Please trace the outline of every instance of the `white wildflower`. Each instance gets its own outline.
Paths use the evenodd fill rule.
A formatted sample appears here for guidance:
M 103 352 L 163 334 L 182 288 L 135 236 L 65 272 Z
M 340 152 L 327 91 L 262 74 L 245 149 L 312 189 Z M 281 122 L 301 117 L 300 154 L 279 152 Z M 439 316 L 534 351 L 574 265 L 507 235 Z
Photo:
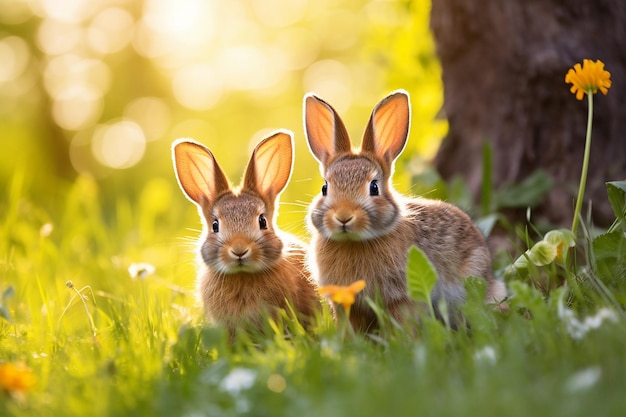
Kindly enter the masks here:
M 155 273 L 156 268 L 152 265 L 148 263 L 143 262 L 141 263 L 132 263 L 128 268 L 129 276 L 134 280 L 138 278 L 144 281 L 146 277 Z
M 225 391 L 233 395 L 237 395 L 242 391 L 251 388 L 254 384 L 256 377 L 256 373 L 250 369 L 240 368 L 235 368 L 221 381 L 219 386 L 221 390 Z
M 495 349 L 491 346 L 486 346 L 480 350 L 479 350 L 474 353 L 474 361 L 479 362 L 486 363 L 490 365 L 495 365 L 497 361 L 497 357 Z
M 582 391 L 588 389 L 592 387 L 600 380 L 601 374 L 601 370 L 598 366 L 584 369 L 578 372 L 573 375 L 566 381 L 565 388 L 566 391 L 572 393 Z
M 616 312 L 608 308 L 602 308 L 598 310 L 594 316 L 588 316 L 581 320 L 578 319 L 574 311 L 566 307 L 562 296 L 558 303 L 558 316 L 564 323 L 568 332 L 572 338 L 579 340 L 583 338 L 587 333 L 589 331 L 600 327 L 604 321 L 609 321 L 614 323 L 618 321 L 618 317 Z

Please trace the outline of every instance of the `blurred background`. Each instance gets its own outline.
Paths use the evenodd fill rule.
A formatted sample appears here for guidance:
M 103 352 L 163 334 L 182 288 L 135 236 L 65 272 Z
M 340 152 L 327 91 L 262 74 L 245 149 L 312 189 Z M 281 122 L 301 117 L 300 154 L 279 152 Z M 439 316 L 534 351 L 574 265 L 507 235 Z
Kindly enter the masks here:
M 372 107 L 389 92 L 400 87 L 411 93 L 412 117 L 410 141 L 396 168 L 397 188 L 404 193 L 410 191 L 412 179 L 434 155 L 447 130 L 447 121 L 438 117 L 443 97 L 440 69 L 428 25 L 430 1 L 412 0 L 0 0 L 0 190 L 16 189 L 44 211 L 42 223 L 63 213 L 66 190 L 78 181 L 89 181 L 104 213 L 113 209 L 120 199 L 151 207 L 188 226 L 199 227 L 193 205 L 185 200 L 176 183 L 169 152 L 173 139 L 189 136 L 209 146 L 232 182 L 238 183 L 254 145 L 273 129 L 284 128 L 295 132 L 296 163 L 291 182 L 282 196 L 280 223 L 288 230 L 303 234 L 304 207 L 318 191 L 322 182 L 316 162 L 307 150 L 302 127 L 302 96 L 311 90 L 331 103 L 341 114 L 354 140 L 359 142 Z

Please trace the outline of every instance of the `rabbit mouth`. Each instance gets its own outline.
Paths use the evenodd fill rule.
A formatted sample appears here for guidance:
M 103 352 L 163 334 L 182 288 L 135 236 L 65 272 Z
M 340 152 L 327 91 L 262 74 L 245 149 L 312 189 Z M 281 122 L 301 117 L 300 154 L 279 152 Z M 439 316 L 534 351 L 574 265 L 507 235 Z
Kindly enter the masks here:
M 240 260 L 230 265 L 226 265 L 225 271 L 227 274 L 244 273 L 255 273 L 262 269 L 257 266 L 246 263 L 244 260 Z
M 344 241 L 360 241 L 364 240 L 363 236 L 359 233 L 353 231 L 347 230 L 344 226 L 344 228 L 337 231 L 331 233 L 330 238 L 332 240 L 341 242 Z

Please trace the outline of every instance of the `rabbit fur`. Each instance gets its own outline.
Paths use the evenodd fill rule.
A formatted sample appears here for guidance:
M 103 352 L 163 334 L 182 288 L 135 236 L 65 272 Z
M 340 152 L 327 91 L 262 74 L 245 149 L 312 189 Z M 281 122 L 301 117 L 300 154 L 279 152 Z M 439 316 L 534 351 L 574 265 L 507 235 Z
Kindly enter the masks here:
M 226 326 L 232 334 L 240 327 L 261 330 L 265 324 L 262 320 L 266 312 L 275 314 L 277 309 L 285 309 L 289 305 L 304 322 L 310 321 L 321 306 L 315 284 L 305 266 L 305 246 L 295 237 L 279 230 L 275 221 L 277 215 L 276 204 L 279 195 L 287 184 L 291 174 L 293 157 L 293 140 L 291 132 L 279 131 L 263 140 L 256 146 L 246 169 L 242 186 L 233 188 L 209 149 L 197 142 L 187 139 L 178 139 L 172 146 L 173 161 L 177 179 L 184 194 L 197 206 L 203 224 L 198 263 L 198 292 L 209 318 Z
M 414 244 L 424 252 L 436 269 L 438 278 L 431 295 L 436 314 L 442 316 L 439 306 L 441 300 L 445 300 L 449 316 L 445 318 L 455 327 L 460 318 L 459 308 L 465 299 L 464 279 L 471 276 L 484 278 L 487 282 L 486 302 L 498 303 L 506 297 L 505 284 L 493 278 L 490 253 L 482 235 L 465 212 L 450 203 L 418 197 L 406 197 L 393 190 L 392 179 L 394 162 L 404 149 L 409 131 L 410 109 L 408 92 L 399 90 L 389 95 L 375 106 L 365 131 L 361 148 L 353 149 L 345 125 L 331 105 L 313 94 L 307 94 L 304 99 L 304 119 L 306 138 L 311 152 L 320 164 L 320 169 L 325 182 L 320 193 L 310 205 L 308 223 L 312 237 L 309 263 L 320 285 L 348 285 L 359 279 L 365 280 L 367 285 L 362 293 L 358 294 L 350 314 L 350 320 L 355 330 L 366 331 L 377 327 L 376 317 L 366 301 L 366 297 L 380 301 L 384 309 L 395 319 L 402 323 L 410 317 L 415 317 L 424 307 L 416 304 L 408 295 L 406 268 L 409 248 Z

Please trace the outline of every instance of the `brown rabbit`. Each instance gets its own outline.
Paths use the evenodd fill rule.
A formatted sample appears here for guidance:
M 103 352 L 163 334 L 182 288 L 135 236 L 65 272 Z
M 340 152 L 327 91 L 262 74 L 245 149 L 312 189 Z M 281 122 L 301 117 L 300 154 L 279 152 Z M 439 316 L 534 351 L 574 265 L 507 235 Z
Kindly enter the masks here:
M 279 131 L 257 144 L 246 170 L 242 185 L 236 188 L 232 187 L 210 151 L 204 146 L 191 140 L 181 139 L 174 142 L 172 149 L 174 166 L 179 184 L 185 195 L 197 205 L 203 224 L 200 251 L 198 288 L 204 307 L 210 318 L 225 325 L 233 336 L 238 328 L 261 330 L 263 313 L 287 307 L 287 301 L 306 323 L 321 306 L 315 285 L 305 267 L 305 247 L 293 236 L 280 231 L 275 224 L 275 202 L 291 176 L 293 154 L 292 133 Z
M 311 267 L 316 273 L 319 285 L 346 285 L 363 278 L 367 284 L 364 291 L 358 295 L 349 317 L 355 329 L 364 331 L 377 326 L 376 317 L 364 298 L 379 299 L 390 315 L 401 322 L 416 315 L 419 308 L 408 295 L 406 269 L 409 247 L 414 244 L 423 250 L 436 269 L 438 280 L 431 295 L 436 314 L 442 318 L 438 308 L 440 300 L 446 300 L 451 326 L 456 326 L 459 316 L 458 310 L 465 298 L 464 278 L 471 276 L 482 277 L 487 280 L 486 302 L 495 303 L 503 300 L 507 294 L 503 283 L 493 278 L 490 255 L 484 239 L 467 214 L 455 206 L 441 201 L 404 197 L 393 189 L 391 180 L 394 162 L 405 146 L 409 129 L 410 109 L 408 93 L 398 90 L 381 101 L 374 109 L 366 129 L 360 150 L 352 150 L 350 139 L 342 120 L 329 104 L 312 94 L 306 95 L 304 101 L 304 116 L 306 136 L 311 152 L 319 162 L 324 181 L 321 194 L 311 204 L 308 220 L 312 236 Z

